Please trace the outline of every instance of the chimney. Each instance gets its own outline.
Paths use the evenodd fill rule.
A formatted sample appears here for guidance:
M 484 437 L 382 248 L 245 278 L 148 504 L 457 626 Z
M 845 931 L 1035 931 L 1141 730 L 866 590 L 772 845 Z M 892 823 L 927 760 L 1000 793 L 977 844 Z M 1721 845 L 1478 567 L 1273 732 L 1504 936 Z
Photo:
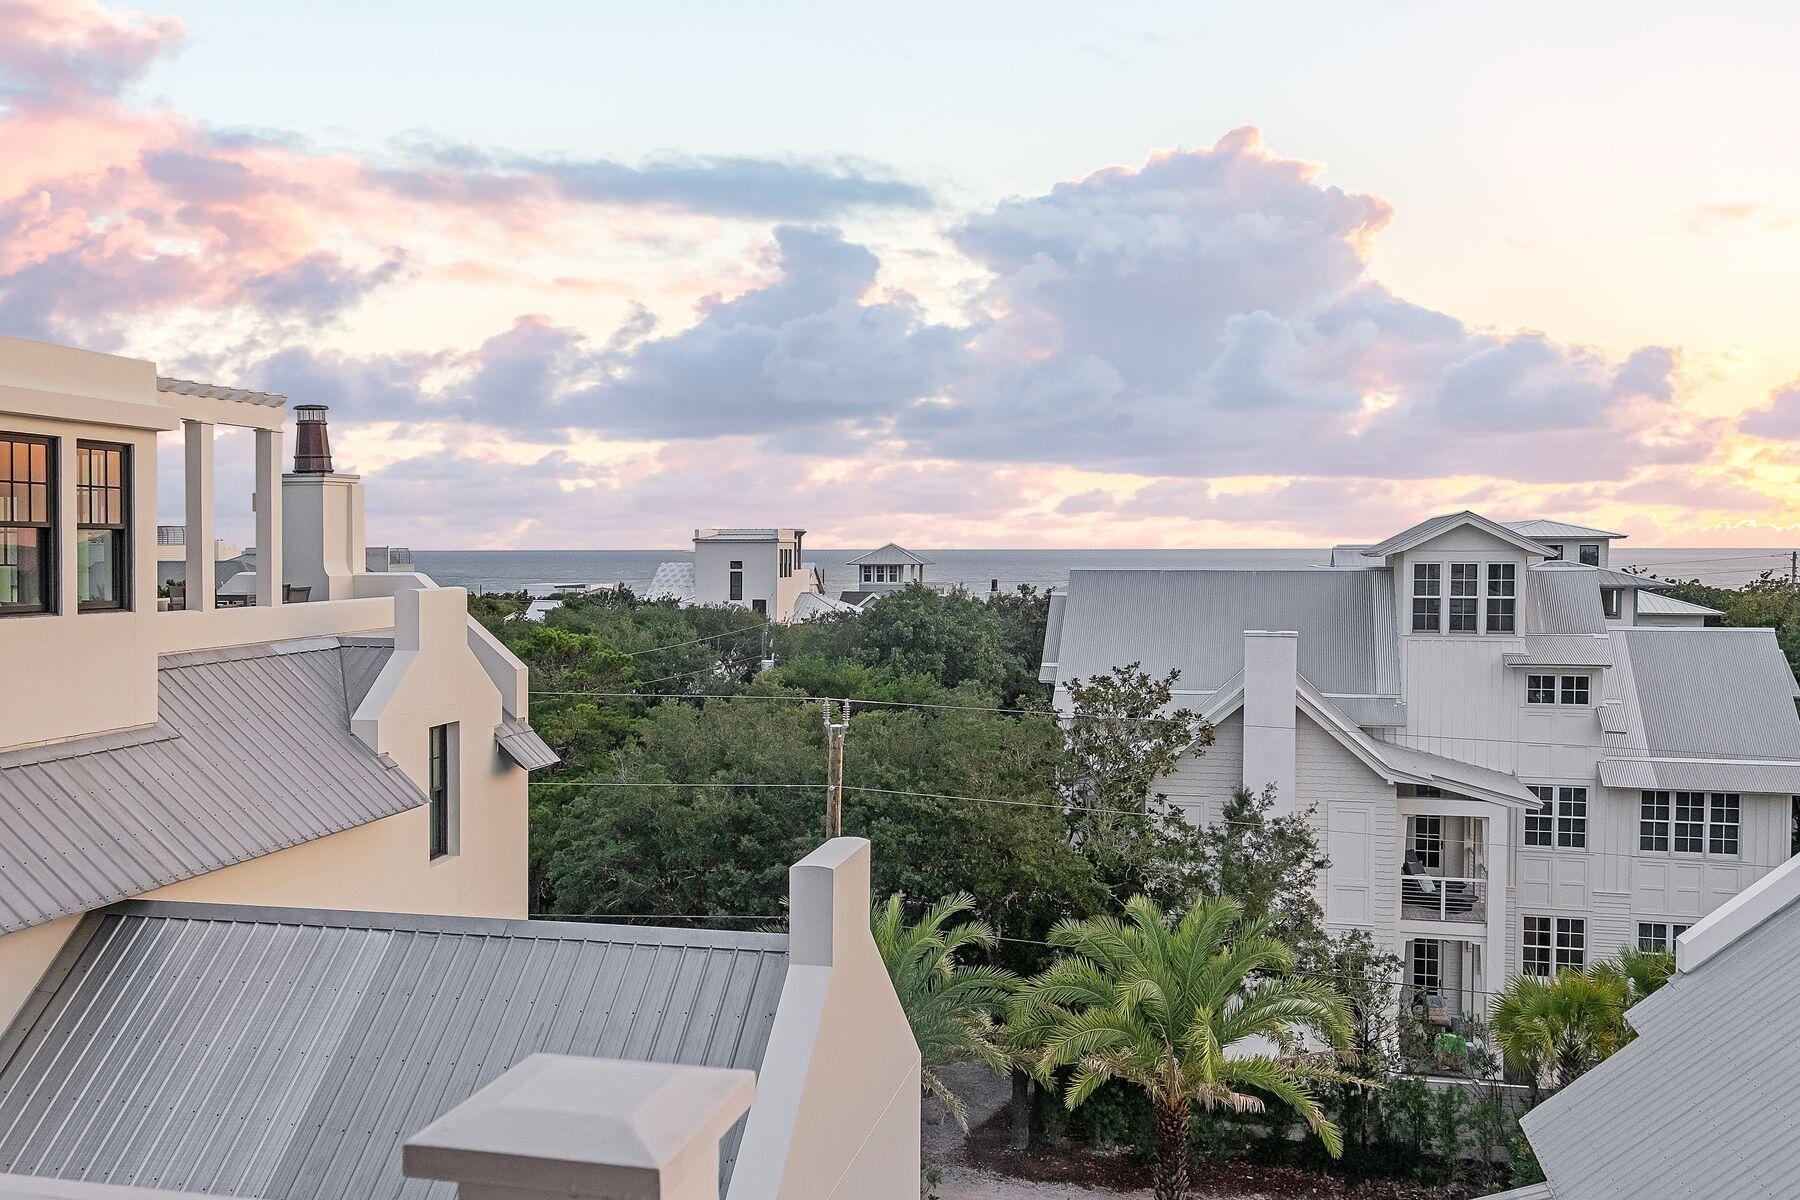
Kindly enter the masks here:
M 329 449 L 324 405 L 296 405 L 296 445 L 293 471 L 282 477 L 283 581 L 291 590 L 290 599 L 315 601 L 351 598 L 355 593 L 355 576 L 367 572 L 363 494 L 359 476 L 334 472 Z
M 294 462 L 294 474 L 327 475 L 333 473 L 326 418 L 327 406 L 307 403 L 294 408 L 296 419 L 296 442 Z
M 1295 781 L 1297 662 L 1297 632 L 1244 631 L 1244 684 L 1242 781 L 1244 788 L 1259 794 L 1271 784 L 1276 788 L 1274 814 L 1291 816 L 1296 810 Z

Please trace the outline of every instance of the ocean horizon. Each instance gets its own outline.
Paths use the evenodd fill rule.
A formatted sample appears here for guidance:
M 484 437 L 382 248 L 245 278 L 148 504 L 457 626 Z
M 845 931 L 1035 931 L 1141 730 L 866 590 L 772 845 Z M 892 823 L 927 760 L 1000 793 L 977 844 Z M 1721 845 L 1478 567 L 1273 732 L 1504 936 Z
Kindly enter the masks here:
M 981 594 L 995 587 L 1008 592 L 1023 583 L 1041 589 L 1065 587 L 1072 569 L 1215 570 L 1322 567 L 1329 565 L 1330 549 L 1322 547 L 1261 549 L 916 549 L 931 562 L 926 571 L 927 581 L 953 584 Z M 648 587 L 658 563 L 691 560 L 690 550 L 414 550 L 415 567 L 443 586 L 464 586 L 475 592 L 525 592 L 542 596 L 565 584 L 622 584 L 640 593 Z M 1791 551 L 1773 548 L 1641 547 L 1630 549 L 1618 545 L 1612 552 L 1613 567 L 1635 566 L 1666 578 L 1696 578 L 1721 586 L 1740 586 L 1764 571 L 1788 571 Z M 856 578 L 849 561 L 873 548 L 807 548 L 806 558 L 820 566 L 828 594 L 852 588 Z

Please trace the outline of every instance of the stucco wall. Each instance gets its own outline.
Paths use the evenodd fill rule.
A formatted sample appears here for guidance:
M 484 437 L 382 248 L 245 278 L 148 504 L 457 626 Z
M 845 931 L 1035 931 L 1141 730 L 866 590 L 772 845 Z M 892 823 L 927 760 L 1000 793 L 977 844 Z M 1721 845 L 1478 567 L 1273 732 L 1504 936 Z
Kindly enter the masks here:
M 0 1032 L 4 1030 L 29 996 L 81 918 L 76 915 L 0 936 Z

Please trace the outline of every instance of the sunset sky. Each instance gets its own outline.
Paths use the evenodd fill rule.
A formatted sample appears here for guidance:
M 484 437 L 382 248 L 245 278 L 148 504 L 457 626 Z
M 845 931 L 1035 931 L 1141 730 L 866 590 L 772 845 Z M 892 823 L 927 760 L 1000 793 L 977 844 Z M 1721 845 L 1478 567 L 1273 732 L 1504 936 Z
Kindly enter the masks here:
M 1500 519 L 1546 515 L 1626 530 L 1638 545 L 1787 546 L 1800 536 L 1800 27 L 1790 5 L 1106 4 L 748 4 L 166 3 L 141 11 L 70 0 L 0 0 L 0 331 L 149 358 L 164 372 L 330 404 L 337 464 L 368 479 L 371 540 L 434 548 L 678 547 L 695 525 L 804 525 L 816 546 L 1311 546 L 1385 535 L 1429 512 L 1472 506 Z M 227 494 L 248 497 L 249 452 L 236 438 L 219 451 Z M 247 533 L 247 501 L 219 514 L 225 532 Z

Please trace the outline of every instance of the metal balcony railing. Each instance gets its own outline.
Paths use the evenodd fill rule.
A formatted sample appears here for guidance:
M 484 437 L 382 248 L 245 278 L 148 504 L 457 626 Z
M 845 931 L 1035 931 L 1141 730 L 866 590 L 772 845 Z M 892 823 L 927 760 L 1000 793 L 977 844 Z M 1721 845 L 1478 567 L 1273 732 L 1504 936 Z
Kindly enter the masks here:
M 176 546 L 185 545 L 185 525 L 157 525 L 157 541 L 159 545 Z
M 1402 867 L 1401 902 L 1402 918 L 1464 923 L 1480 923 L 1486 920 L 1485 906 L 1487 883 L 1485 876 L 1445 875 L 1409 862 Z

